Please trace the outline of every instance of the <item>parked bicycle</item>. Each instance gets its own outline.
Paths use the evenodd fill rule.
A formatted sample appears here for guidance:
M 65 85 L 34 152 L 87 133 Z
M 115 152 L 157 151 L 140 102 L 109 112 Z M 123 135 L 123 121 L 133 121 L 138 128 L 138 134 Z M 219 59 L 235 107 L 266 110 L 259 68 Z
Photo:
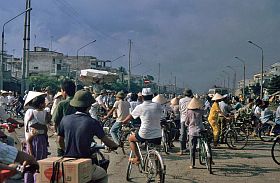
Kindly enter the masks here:
M 213 161 L 212 152 L 210 144 L 208 140 L 207 130 L 202 132 L 201 133 L 199 139 L 198 145 L 198 149 L 199 161 L 201 165 L 205 165 L 210 174 L 213 174 L 212 169 L 212 165 Z
M 144 156 L 140 149 L 139 144 L 140 143 L 136 142 L 137 149 L 139 150 L 140 158 L 140 162 L 138 165 L 139 172 L 145 175 L 147 179 L 147 182 L 155 182 L 164 183 L 165 179 L 166 169 L 166 167 L 160 154 L 158 150 L 156 149 L 162 148 L 157 145 L 150 143 L 147 140 L 145 143 L 146 152 Z M 126 175 L 127 182 L 131 180 L 132 163 L 130 160 L 128 163 L 127 172 L 127 177 Z M 129 157 L 130 158 L 134 158 L 134 154 L 131 150 Z
M 162 119 L 161 121 L 162 133 L 162 139 L 163 151 L 167 154 L 169 154 L 169 149 L 172 149 L 173 145 L 173 143 L 178 135 L 177 134 L 179 133 L 179 129 L 176 128 L 176 125 L 173 119 L 169 119 L 169 120 Z
M 272 158 L 276 164 L 280 165 L 280 135 L 278 135 L 274 140 L 271 151 Z

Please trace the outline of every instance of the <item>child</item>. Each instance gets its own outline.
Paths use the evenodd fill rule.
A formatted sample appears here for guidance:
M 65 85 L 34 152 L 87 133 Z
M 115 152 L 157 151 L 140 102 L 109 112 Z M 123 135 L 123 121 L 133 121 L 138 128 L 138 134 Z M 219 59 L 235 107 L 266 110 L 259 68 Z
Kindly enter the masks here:
M 45 94 L 40 92 L 36 92 L 30 91 L 25 102 L 25 106 L 26 105 L 28 104 L 31 108 L 30 108 L 26 111 L 24 119 L 25 131 L 25 135 L 27 146 L 27 152 L 31 155 L 37 160 L 35 161 L 47 158 L 47 152 L 48 154 L 47 147 L 48 142 L 47 137 L 48 139 L 47 132 L 47 112 L 44 110 L 45 106 Z M 33 176 L 33 174 L 27 173 L 25 173 L 24 178 L 24 182 L 26 182 L 31 183 L 36 182 Z
M 200 137 L 200 132 L 205 130 L 202 122 L 202 118 L 204 113 L 204 111 L 200 109 L 204 106 L 203 105 L 202 102 L 198 99 L 194 97 L 190 102 L 187 107 L 186 118 L 185 124 L 188 126 L 189 134 L 189 138 L 190 156 L 191 164 L 190 168 L 193 169 L 195 166 L 195 154 L 196 148 L 198 141 L 199 135 Z

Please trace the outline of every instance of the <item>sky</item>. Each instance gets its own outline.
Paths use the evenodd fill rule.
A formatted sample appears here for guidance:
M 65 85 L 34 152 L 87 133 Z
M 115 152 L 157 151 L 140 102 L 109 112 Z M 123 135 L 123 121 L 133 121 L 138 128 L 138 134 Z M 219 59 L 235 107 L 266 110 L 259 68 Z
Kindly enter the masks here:
M 261 71 L 261 50 L 249 43 L 249 39 L 264 49 L 264 69 L 268 70 L 270 65 L 280 60 L 280 0 L 137 0 L 31 0 L 31 50 L 36 46 L 46 47 L 52 50 L 69 55 L 75 55 L 78 49 L 92 40 L 96 40 L 96 42 L 79 51 L 79 55 L 91 55 L 103 60 L 113 60 L 124 54 L 126 55 L 111 63 L 113 67 L 128 67 L 129 40 L 132 41 L 131 53 L 132 73 L 142 75 L 153 75 L 158 82 L 158 71 L 160 62 L 160 84 L 174 83 L 176 76 L 177 86 L 185 88 L 190 88 L 196 92 L 205 92 L 216 84 L 223 84 L 223 80 L 229 76 L 233 79 L 233 70 L 226 66 L 232 67 L 237 72 L 237 80 L 243 80 L 243 64 L 233 57 L 237 56 L 246 62 L 246 78 L 252 78 L 253 74 Z M 20 16 L 5 26 L 5 49 L 9 54 L 13 54 L 18 57 L 22 57 L 24 16 Z M 25 10 L 25 0 L 0 0 L 0 25 Z

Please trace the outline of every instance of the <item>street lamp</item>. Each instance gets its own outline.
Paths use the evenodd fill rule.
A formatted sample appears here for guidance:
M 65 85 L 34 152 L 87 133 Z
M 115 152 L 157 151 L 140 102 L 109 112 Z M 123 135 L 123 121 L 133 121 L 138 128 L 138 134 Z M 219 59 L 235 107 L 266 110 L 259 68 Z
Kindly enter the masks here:
M 84 48 L 93 43 L 97 41 L 95 40 L 92 41 L 84 45 L 78 49 L 77 48 L 76 57 L 76 70 L 77 68 L 76 75 L 76 79 L 75 80 L 76 84 L 76 88 L 77 90 L 77 86 L 78 82 L 77 84 L 78 80 L 78 61 L 79 57 L 78 54 L 79 56 L 79 51 Z
M 109 66 L 112 67 L 112 62 L 113 62 L 125 56 L 125 54 L 124 54 L 120 56 L 111 61 L 110 62 L 111 65 Z
M 232 68 L 234 67 L 229 66 L 226 66 L 226 67 L 231 69 L 234 73 L 233 82 L 233 89 L 232 87 L 233 91 L 234 93 L 235 91 L 236 77 L 236 70 Z
M 227 72 L 223 70 L 222 72 L 226 74 L 228 77 L 228 90 L 229 88 L 230 76 L 231 75 Z
M 235 56 L 234 58 L 243 63 L 243 99 L 245 99 L 245 75 L 246 71 L 245 66 L 245 61 L 244 60 L 239 58 L 240 57 Z
M 27 12 L 32 10 L 32 8 L 29 8 L 27 9 L 16 16 L 10 19 L 3 24 L 2 30 L 1 45 L 1 55 L 0 70 L 0 90 L 4 89 L 3 88 L 3 82 L 4 78 L 3 75 L 4 69 L 3 71 L 4 57 L 4 36 L 5 28 L 6 24 L 7 24 L 18 17 Z
M 260 87 L 261 85 L 260 96 L 261 100 L 263 97 L 263 63 L 264 57 L 263 52 L 263 48 L 253 42 L 249 40 L 248 43 L 249 43 L 255 46 L 260 49 L 262 54 L 261 65 L 261 80 Z

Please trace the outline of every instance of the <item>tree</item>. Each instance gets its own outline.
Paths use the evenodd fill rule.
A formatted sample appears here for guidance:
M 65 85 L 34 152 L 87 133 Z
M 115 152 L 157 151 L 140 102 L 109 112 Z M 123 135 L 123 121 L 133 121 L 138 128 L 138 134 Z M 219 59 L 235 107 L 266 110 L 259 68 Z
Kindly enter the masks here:
M 280 76 L 274 76 L 268 84 L 268 88 L 267 86 L 268 92 L 269 94 L 276 93 L 274 92 L 280 91 Z
M 38 75 L 40 76 L 30 76 L 29 79 L 30 87 L 35 90 L 40 90 L 42 88 L 46 88 L 48 85 L 52 90 L 53 91 L 58 91 L 61 81 L 65 78 L 63 77 L 48 76 L 42 75 Z

